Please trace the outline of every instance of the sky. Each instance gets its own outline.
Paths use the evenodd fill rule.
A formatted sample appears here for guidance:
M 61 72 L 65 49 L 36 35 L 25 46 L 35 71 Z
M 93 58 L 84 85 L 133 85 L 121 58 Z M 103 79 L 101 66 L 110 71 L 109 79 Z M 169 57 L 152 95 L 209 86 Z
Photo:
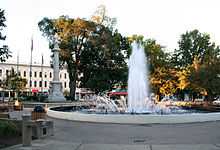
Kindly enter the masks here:
M 217 43 L 215 44 L 220 45 L 220 21 L 219 17 L 220 11 L 220 0 L 0 0 L 0 8 L 5 9 L 6 22 L 7 28 L 4 29 L 7 37 L 5 44 L 7 44 L 12 52 L 13 57 L 8 60 L 8 62 L 17 62 L 17 56 L 19 56 L 19 63 L 23 63 L 30 64 L 31 44 L 31 37 L 33 36 L 34 45 L 33 56 L 33 63 L 40 64 L 42 55 L 44 56 L 44 63 L 49 64 L 51 59 L 50 58 L 51 52 L 48 46 L 48 41 L 42 35 L 37 25 L 39 21 L 46 17 L 53 18 L 57 18 L 62 15 L 67 15 L 74 18 L 80 17 L 89 19 L 95 11 L 99 5 L 105 5 L 107 10 L 107 15 L 111 17 L 115 17 L 117 21 L 116 27 L 125 37 L 134 34 L 140 34 L 145 36 L 145 38 L 153 38 L 160 44 L 166 47 L 167 50 L 172 51 L 179 46 L 177 43 L 180 39 L 180 35 L 190 30 L 197 29 L 203 33 L 209 33 L 211 37 L 211 41 Z

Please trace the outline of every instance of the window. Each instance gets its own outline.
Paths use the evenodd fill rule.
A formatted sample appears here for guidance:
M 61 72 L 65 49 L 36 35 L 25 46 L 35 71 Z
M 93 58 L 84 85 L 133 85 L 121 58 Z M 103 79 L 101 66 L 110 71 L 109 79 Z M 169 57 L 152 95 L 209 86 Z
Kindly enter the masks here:
M 30 77 L 32 77 L 32 72 L 30 70 Z
M 2 76 L 2 69 L 0 69 L 0 76 Z
M 47 87 L 47 81 L 44 82 L 44 87 Z
M 37 81 L 34 81 L 34 87 L 37 87 Z
M 64 88 L 66 88 L 66 82 L 64 82 Z
M 39 77 L 42 77 L 42 72 L 39 72 Z
M 37 77 L 37 72 L 34 72 L 34 77 Z
M 9 70 L 6 70 L 6 74 L 8 77 L 9 73 Z
M 60 72 L 60 80 L 62 78 L 62 74 Z
M 32 86 L 32 81 L 30 79 L 29 84 L 31 88 Z
M 24 77 L 26 77 L 26 71 L 24 71 L 23 75 L 24 73 Z
M 18 76 L 21 76 L 21 72 L 19 70 L 18 72 Z
M 64 77 L 66 80 L 66 73 L 64 73 Z
M 50 78 L 52 78 L 52 73 L 50 71 Z
M 47 78 L 47 73 L 46 71 L 44 77 Z
M 42 81 L 39 81 L 39 87 L 42 87 Z

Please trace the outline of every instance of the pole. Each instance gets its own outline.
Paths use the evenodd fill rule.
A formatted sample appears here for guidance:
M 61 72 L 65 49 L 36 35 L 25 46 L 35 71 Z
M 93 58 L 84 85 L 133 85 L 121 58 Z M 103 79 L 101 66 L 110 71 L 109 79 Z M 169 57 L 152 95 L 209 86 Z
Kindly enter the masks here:
M 19 77 L 20 76 L 19 71 L 19 53 L 18 51 L 17 58 L 17 68 L 16 73 L 17 71 L 16 76 L 17 77 Z M 18 89 L 16 89 L 15 91 L 15 95 L 16 101 L 18 99 L 18 95 L 20 90 Z
M 42 53 L 42 57 L 41 68 L 41 92 L 43 95 L 43 66 L 44 60 L 43 59 L 43 55 Z
M 31 92 L 32 80 L 32 59 L 33 45 L 33 37 L 32 35 L 31 42 L 31 51 L 30 64 L 30 69 L 29 76 L 30 80 L 29 81 L 29 96 L 31 96 Z
M 19 76 L 19 53 L 18 51 L 17 58 L 17 76 Z

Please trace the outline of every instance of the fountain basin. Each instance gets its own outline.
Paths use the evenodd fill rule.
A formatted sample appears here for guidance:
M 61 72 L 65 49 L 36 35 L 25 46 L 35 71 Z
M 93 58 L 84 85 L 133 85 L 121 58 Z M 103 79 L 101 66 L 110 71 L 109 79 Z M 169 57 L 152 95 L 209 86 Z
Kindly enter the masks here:
M 161 124 L 186 123 L 203 122 L 212 121 L 216 121 L 220 120 L 220 112 L 214 113 L 201 113 L 181 114 L 171 114 L 167 115 L 147 114 L 148 115 L 142 114 L 134 115 L 128 114 L 88 114 L 76 111 L 74 112 L 64 112 L 60 111 L 52 110 L 52 107 L 48 109 L 47 115 L 50 117 L 61 119 L 76 121 L 86 122 L 107 123 L 129 124 L 153 124 L 157 123 Z

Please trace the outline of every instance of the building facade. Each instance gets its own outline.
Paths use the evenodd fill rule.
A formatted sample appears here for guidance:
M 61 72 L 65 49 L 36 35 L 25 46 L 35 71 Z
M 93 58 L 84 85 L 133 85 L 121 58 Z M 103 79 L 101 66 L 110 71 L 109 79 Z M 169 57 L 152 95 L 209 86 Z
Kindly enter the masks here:
M 50 83 L 53 79 L 53 70 L 50 66 L 40 65 L 33 64 L 31 68 L 30 65 L 24 64 L 20 64 L 4 63 L 0 63 L 0 80 L 3 81 L 13 68 L 21 77 L 26 79 L 27 81 L 26 87 L 24 91 L 27 92 L 37 93 L 39 92 L 48 93 L 50 88 Z M 61 82 L 62 82 L 62 91 L 65 92 L 63 91 L 69 92 L 69 76 L 66 68 L 65 67 L 62 69 L 60 69 L 59 77 Z

